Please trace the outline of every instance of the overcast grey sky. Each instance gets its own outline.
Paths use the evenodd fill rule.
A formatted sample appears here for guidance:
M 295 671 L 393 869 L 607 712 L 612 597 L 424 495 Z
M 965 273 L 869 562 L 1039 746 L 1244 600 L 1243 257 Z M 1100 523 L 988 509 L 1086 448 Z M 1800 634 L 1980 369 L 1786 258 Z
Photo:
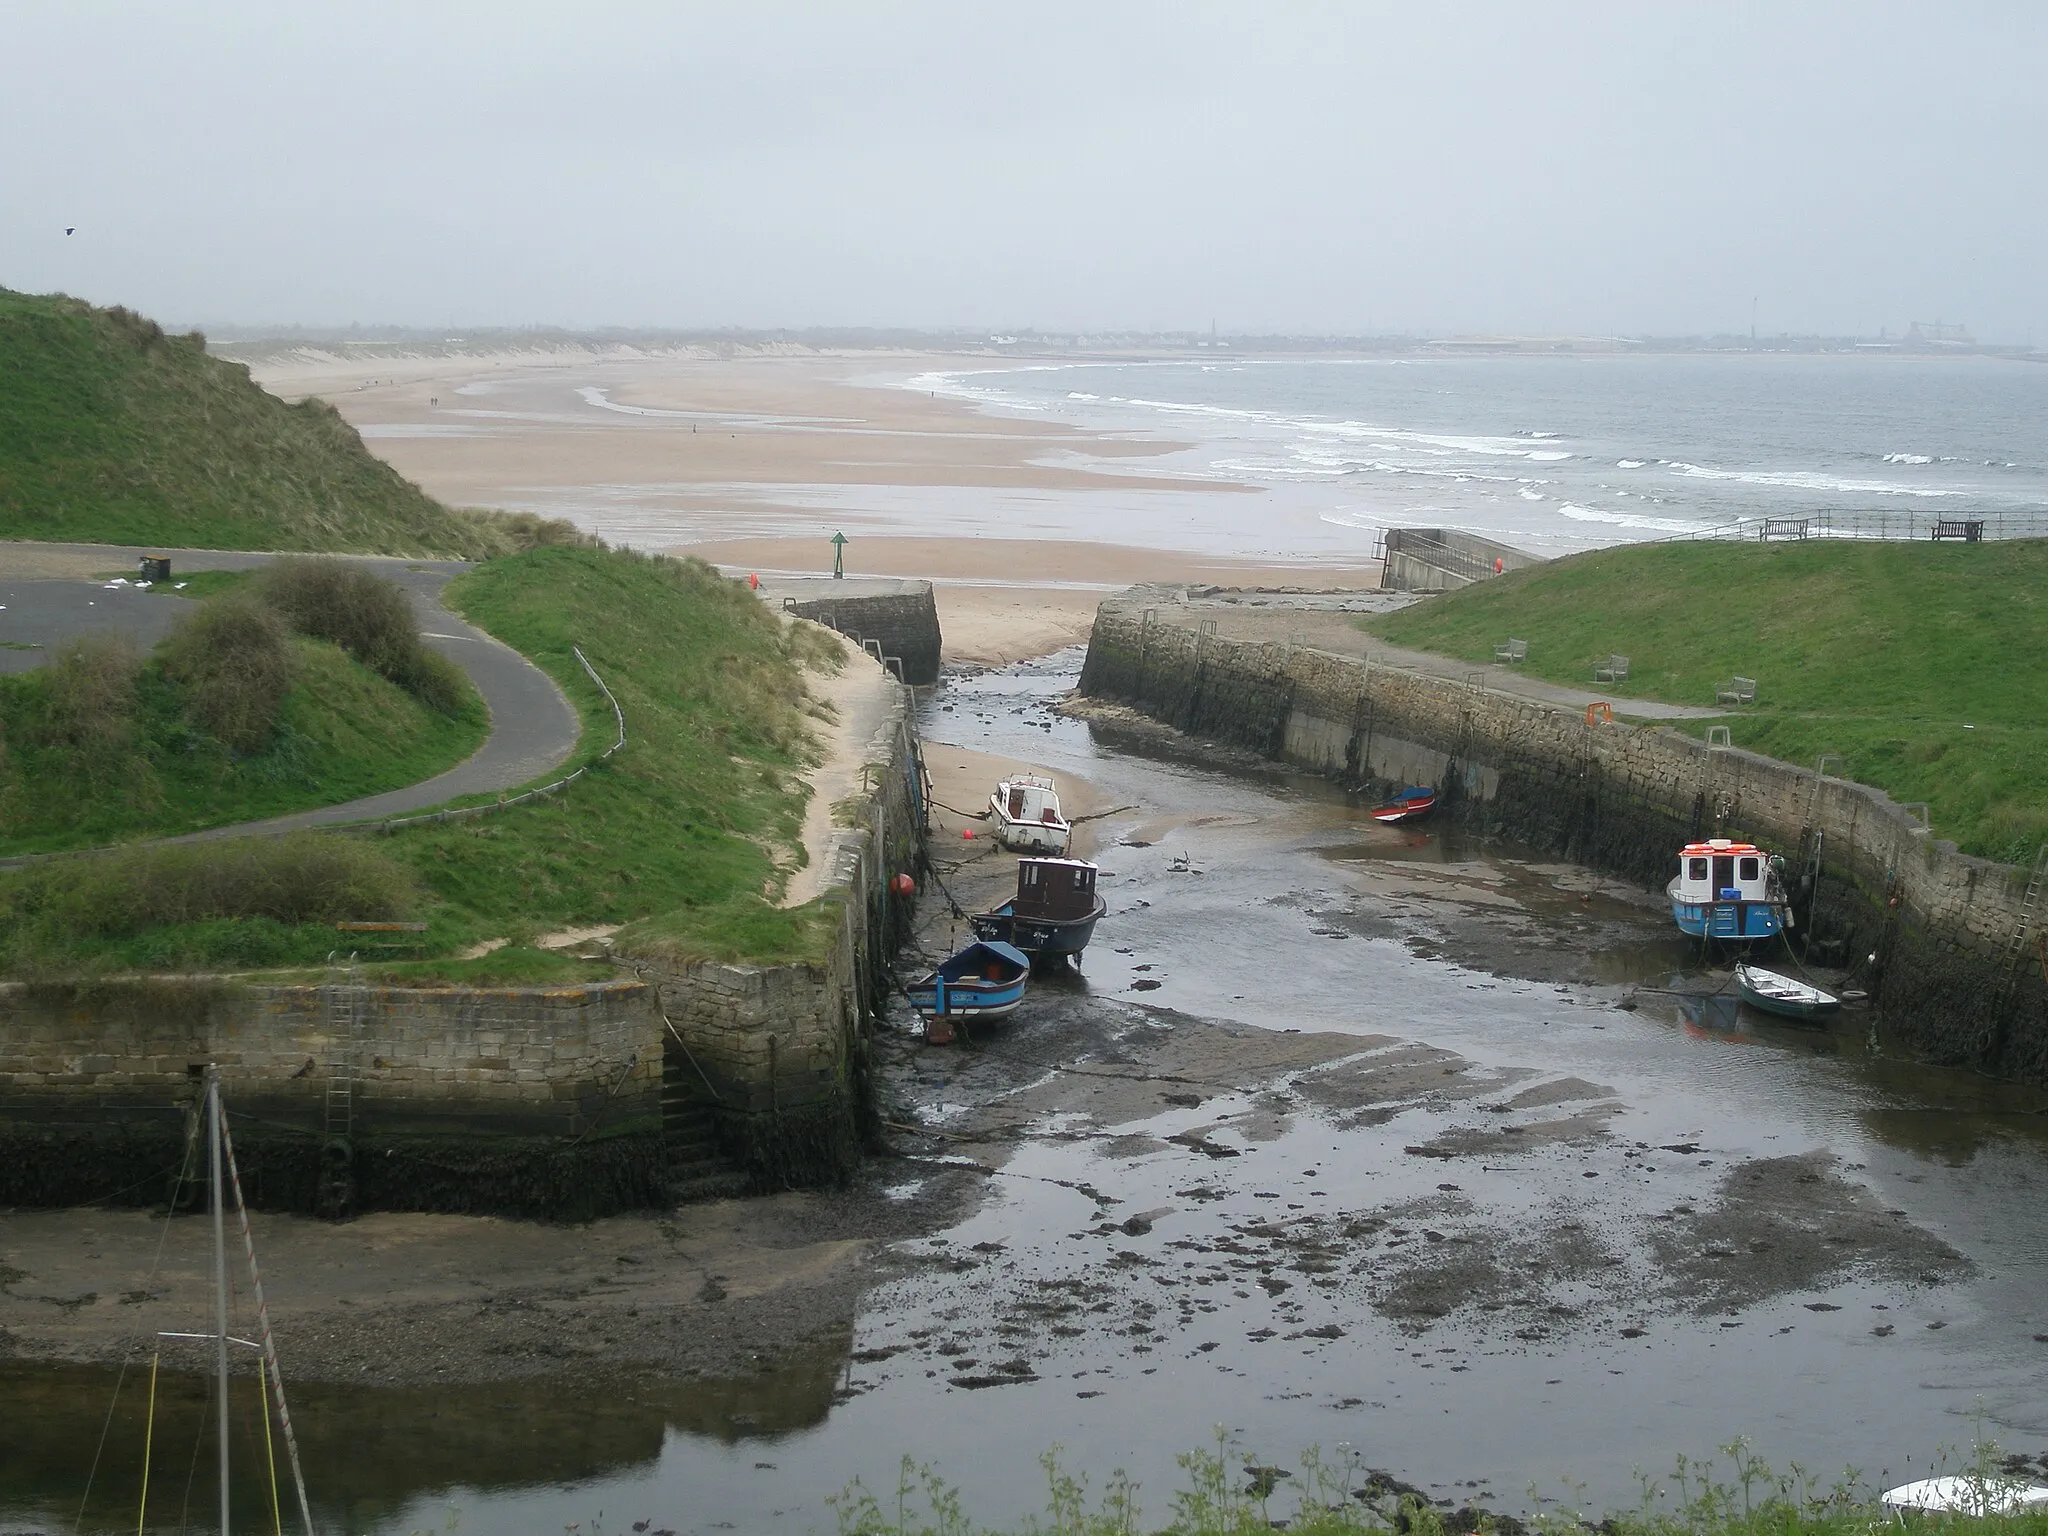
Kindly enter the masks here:
M 174 322 L 769 326 L 822 324 L 1281 331 L 1481 330 L 1694 333 L 1760 328 L 1868 333 L 1916 319 L 1966 320 L 1982 339 L 2048 339 L 2048 4 L 1452 4 L 1122 3 L 934 4 L 207 3 L 152 6 L 0 0 L 0 285 L 130 304 Z

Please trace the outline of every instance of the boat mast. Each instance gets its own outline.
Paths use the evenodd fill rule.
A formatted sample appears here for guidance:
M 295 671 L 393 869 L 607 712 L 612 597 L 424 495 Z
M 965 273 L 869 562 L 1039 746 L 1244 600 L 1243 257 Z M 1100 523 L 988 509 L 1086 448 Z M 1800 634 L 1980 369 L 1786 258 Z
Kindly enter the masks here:
M 229 1536 L 230 1510 L 227 1290 L 224 1214 L 224 1191 L 221 1160 L 223 1130 L 218 1066 L 209 1064 L 206 1073 L 210 1192 L 214 1258 L 217 1370 L 217 1424 L 220 1536 Z

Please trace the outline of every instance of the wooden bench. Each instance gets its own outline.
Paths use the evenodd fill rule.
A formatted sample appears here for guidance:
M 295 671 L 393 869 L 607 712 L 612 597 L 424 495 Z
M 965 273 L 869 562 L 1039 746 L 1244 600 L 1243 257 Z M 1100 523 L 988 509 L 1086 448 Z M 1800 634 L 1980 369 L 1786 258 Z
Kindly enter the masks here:
M 1743 704 L 1754 703 L 1757 687 L 1756 679 L 1737 676 L 1727 685 L 1717 688 L 1716 703 Z
M 1528 644 L 1526 640 L 1511 638 L 1505 642 L 1495 646 L 1494 651 L 1496 660 L 1514 664 L 1525 660 L 1528 652 Z
M 1614 654 L 1609 656 L 1605 663 L 1595 668 L 1595 681 L 1614 682 L 1625 681 L 1629 674 L 1629 656 Z
M 1934 540 L 1954 539 L 1970 542 L 1981 542 L 1985 524 L 1983 520 L 1941 519 L 1935 522 L 1931 535 Z

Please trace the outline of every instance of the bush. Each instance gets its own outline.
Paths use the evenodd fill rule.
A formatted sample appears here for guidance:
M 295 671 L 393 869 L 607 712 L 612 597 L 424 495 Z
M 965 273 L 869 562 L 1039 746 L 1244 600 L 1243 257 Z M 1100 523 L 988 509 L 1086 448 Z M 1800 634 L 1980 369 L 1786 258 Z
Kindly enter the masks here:
M 467 694 L 460 670 L 422 644 L 410 599 L 399 585 L 357 564 L 327 557 L 295 557 L 276 560 L 255 577 L 256 593 L 300 633 L 334 643 L 357 660 L 441 713 L 455 713 Z
M 135 739 L 135 717 L 141 656 L 125 634 L 84 636 L 69 643 L 57 652 L 47 675 L 46 745 L 72 751 L 89 774 L 126 756 Z
M 410 873 L 382 850 L 348 836 L 303 834 L 282 838 L 248 837 L 196 843 L 159 845 L 36 866 L 0 884 L 0 924 L 18 931 L 33 927 L 58 944 L 75 937 L 126 939 L 158 927 L 237 920 L 288 927 L 311 922 L 396 919 L 412 909 L 417 897 Z
M 203 602 L 157 649 L 164 675 L 184 693 L 187 712 L 200 728 L 238 755 L 252 755 L 264 749 L 273 738 L 291 680 L 292 656 L 284 625 L 272 610 L 232 593 Z

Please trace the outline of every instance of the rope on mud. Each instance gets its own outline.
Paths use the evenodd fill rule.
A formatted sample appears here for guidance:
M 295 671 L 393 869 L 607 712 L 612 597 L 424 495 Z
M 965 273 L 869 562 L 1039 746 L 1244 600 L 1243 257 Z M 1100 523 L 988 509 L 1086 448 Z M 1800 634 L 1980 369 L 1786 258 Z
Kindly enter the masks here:
M 1106 810 L 1070 818 L 1070 826 L 1119 814 L 1123 812 L 1141 809 L 1136 803 L 1119 806 Z
M 970 820 L 987 820 L 990 814 L 988 810 L 972 813 L 960 810 L 940 802 L 933 798 L 930 802 L 935 808 L 946 811 L 954 815 Z

